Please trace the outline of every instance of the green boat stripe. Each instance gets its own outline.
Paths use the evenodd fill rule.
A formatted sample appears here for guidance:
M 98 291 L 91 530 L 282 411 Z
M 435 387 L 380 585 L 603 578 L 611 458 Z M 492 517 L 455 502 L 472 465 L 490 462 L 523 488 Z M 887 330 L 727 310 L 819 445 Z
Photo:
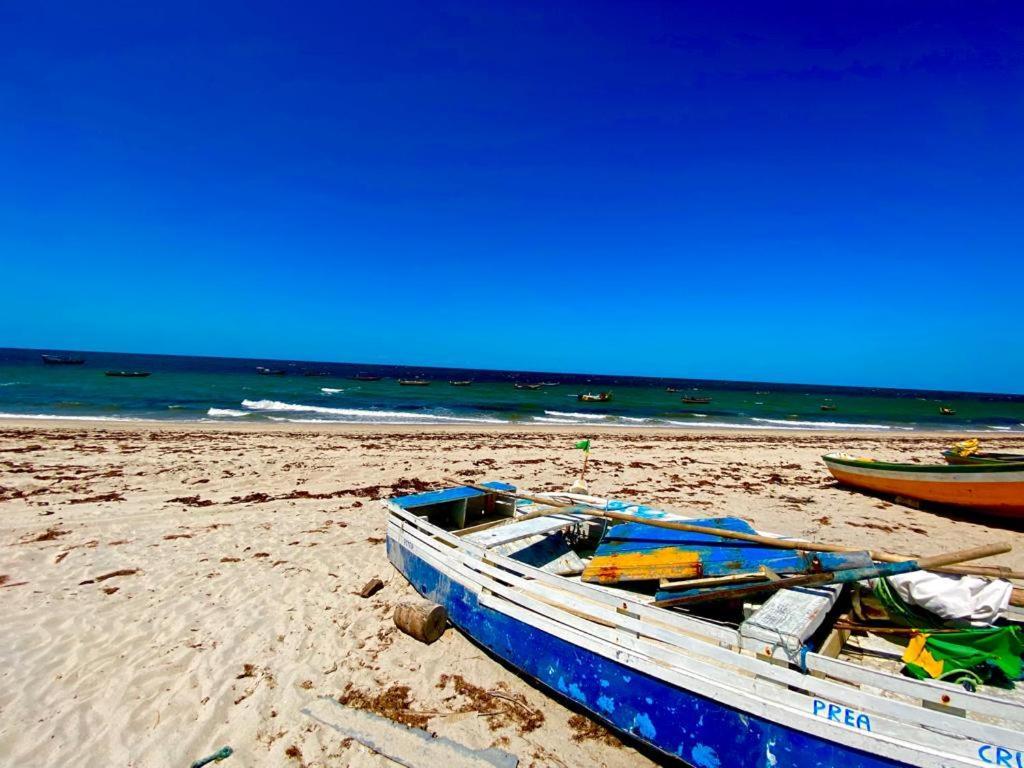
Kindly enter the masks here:
M 982 475 L 1011 472 L 1024 472 L 1024 462 L 1007 462 L 987 464 L 966 464 L 960 465 L 938 464 L 914 464 L 871 461 L 837 456 L 833 454 L 826 454 L 822 458 L 827 463 L 854 468 L 899 472 L 938 474 Z

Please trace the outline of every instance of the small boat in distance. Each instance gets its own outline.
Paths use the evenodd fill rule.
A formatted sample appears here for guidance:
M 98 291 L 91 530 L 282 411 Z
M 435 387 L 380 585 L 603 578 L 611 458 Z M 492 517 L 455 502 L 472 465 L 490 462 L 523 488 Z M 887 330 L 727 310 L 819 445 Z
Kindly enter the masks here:
M 286 375 L 286 371 L 282 369 L 272 369 L 261 366 L 257 366 L 256 369 L 257 374 L 261 375 L 274 376 L 282 376 Z
M 41 357 L 44 364 L 49 365 L 81 365 L 85 362 L 84 358 L 67 355 L 54 355 L 42 354 Z
M 828 403 L 824 403 L 819 406 L 821 411 L 835 411 L 838 409 L 836 405 Z
M 610 391 L 606 391 L 595 394 L 593 393 L 581 393 L 577 395 L 577 400 L 580 402 L 608 402 L 612 400 L 612 394 Z
M 560 386 L 560 382 L 541 382 L 541 386 L 546 387 Z
M 359 373 L 352 377 L 352 380 L 359 381 L 370 382 L 375 381 L 379 381 L 383 378 L 380 376 L 363 373 Z
M 105 372 L 105 376 L 111 377 L 128 378 L 143 378 L 148 377 L 152 374 L 147 371 L 123 371 L 109 370 Z
M 941 415 L 948 415 L 946 416 L 956 415 L 956 411 L 949 407 L 944 406 L 940 406 L 938 410 Z
M 681 398 L 682 402 L 686 404 L 708 404 L 712 402 L 712 398 L 708 397 L 699 397 L 685 396 Z
M 326 371 L 322 371 L 310 370 L 302 370 L 302 376 L 307 377 L 325 377 L 330 375 L 330 373 Z
M 672 387 L 666 387 L 665 390 L 666 393 L 678 393 L 684 391 L 683 389 Z
M 449 381 L 449 386 L 459 386 L 459 387 L 472 385 L 472 380 L 453 380 Z
M 967 465 L 894 463 L 854 457 L 841 453 L 829 453 L 822 457 L 830 472 L 840 483 L 882 494 L 966 508 L 1000 517 L 1024 519 L 1024 464 L 1005 462 L 971 464 Z
M 431 382 L 427 380 L 415 379 L 400 379 L 398 383 L 402 386 L 429 386 Z
M 538 390 L 543 386 L 539 383 L 526 383 L 516 382 L 514 384 L 514 388 L 520 390 Z

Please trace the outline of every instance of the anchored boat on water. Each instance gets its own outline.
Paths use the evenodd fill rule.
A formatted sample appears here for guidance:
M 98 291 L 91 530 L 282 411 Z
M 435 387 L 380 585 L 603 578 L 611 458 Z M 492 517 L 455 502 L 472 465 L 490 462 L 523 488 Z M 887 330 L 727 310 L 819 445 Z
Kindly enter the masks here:
M 148 377 L 152 374 L 147 371 L 132 371 L 110 370 L 105 372 L 105 376 L 123 378 L 143 378 Z
M 811 559 L 780 554 L 763 579 L 780 578 L 775 569 L 793 572 L 806 583 L 818 579 L 816 587 L 776 590 L 734 621 L 682 612 L 654 591 L 663 580 L 647 591 L 631 580 L 626 590 L 609 571 L 586 573 L 608 541 L 610 520 L 623 519 L 656 527 L 692 525 L 681 516 L 642 505 L 574 494 L 522 495 L 511 485 L 497 482 L 397 497 L 384 502 L 389 514 L 386 540 L 389 559 L 421 595 L 445 608 L 452 625 L 531 680 L 580 707 L 615 730 L 694 766 L 771 766 L 775 768 L 877 768 L 881 766 L 976 767 L 1024 761 L 1024 702 L 1010 692 L 971 692 L 949 682 L 912 679 L 862 662 L 845 648 L 851 633 L 832 620 L 846 587 L 841 580 L 824 584 Z M 690 562 L 689 576 L 706 566 L 726 567 L 727 560 L 705 541 L 672 544 Z M 715 530 L 731 537 L 752 537 L 786 553 L 811 545 L 766 534 L 747 534 L 738 521 Z M 862 554 L 828 561 L 839 573 L 860 574 Z
M 84 358 L 70 355 L 56 355 L 42 354 L 41 358 L 44 364 L 49 365 L 81 365 L 85 362 Z
M 924 501 L 961 507 L 1001 517 L 1024 518 L 1024 463 L 992 462 L 961 465 L 920 464 L 883 462 L 868 458 L 858 458 L 842 453 L 829 453 L 822 457 L 831 474 L 841 483 L 879 493 Z
M 608 391 L 597 393 L 581 393 L 577 395 L 577 400 L 580 402 L 610 402 L 612 399 L 612 393 Z

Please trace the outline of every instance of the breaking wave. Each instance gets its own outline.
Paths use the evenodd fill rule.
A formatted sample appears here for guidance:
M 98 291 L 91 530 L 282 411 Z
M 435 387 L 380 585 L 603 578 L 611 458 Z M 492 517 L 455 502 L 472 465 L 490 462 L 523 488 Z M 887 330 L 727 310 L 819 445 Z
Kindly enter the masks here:
M 776 419 L 752 417 L 751 421 L 782 426 L 805 427 L 823 429 L 866 429 L 889 430 L 895 428 L 890 425 L 825 421 L 806 421 L 786 419 Z M 895 427 L 910 430 L 913 427 Z
M 309 413 L 340 417 L 330 421 L 354 421 L 364 423 L 407 421 L 414 423 L 448 422 L 505 424 L 509 422 L 501 419 L 454 416 L 429 413 L 343 408 L 287 403 L 278 401 L 264 400 L 247 400 L 242 401 L 241 405 L 251 411 Z
M 242 411 L 231 409 L 211 408 L 207 410 L 207 415 L 213 417 L 245 417 L 251 415 L 251 412 L 247 411 Z
M 558 418 L 563 418 L 589 420 L 605 420 L 610 418 L 610 415 L 606 414 L 581 413 L 569 412 L 564 412 L 545 410 L 545 415 Z
M 69 415 L 45 414 L 24 414 L 0 412 L 0 418 L 19 419 L 50 420 L 100 421 L 119 422 L 134 422 L 145 421 L 145 419 L 128 417 Z

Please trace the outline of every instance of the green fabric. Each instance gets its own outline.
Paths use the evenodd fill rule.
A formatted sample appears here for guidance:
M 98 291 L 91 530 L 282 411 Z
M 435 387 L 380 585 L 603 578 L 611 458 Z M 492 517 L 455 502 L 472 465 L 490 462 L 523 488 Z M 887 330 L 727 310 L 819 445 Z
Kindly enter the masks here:
M 895 623 L 918 628 L 936 628 L 945 625 L 938 617 L 926 611 L 919 610 L 902 600 L 885 578 L 877 578 L 875 582 L 873 592 L 885 608 L 891 620 Z
M 922 629 L 921 634 L 925 637 L 923 651 L 927 654 L 917 658 L 918 663 L 905 655 L 905 672 L 920 679 L 970 677 L 986 683 L 1005 686 L 1022 677 L 1022 665 L 1021 654 L 1024 650 L 1024 632 L 1017 626 L 982 628 L 967 627 L 954 632 L 931 633 L 927 630 L 948 626 L 939 617 L 908 604 L 897 594 L 886 578 L 875 579 L 874 594 L 880 600 L 894 623 Z M 937 667 L 941 667 L 941 673 L 936 672 Z
M 586 439 L 576 442 L 573 448 L 580 449 L 588 453 L 590 449 L 590 439 Z
M 969 671 L 985 682 L 998 685 L 1010 685 L 1022 677 L 1022 664 L 1021 655 L 1024 650 L 1024 634 L 1017 625 L 987 628 L 970 628 L 959 631 L 934 634 L 925 632 L 924 650 L 936 661 L 942 662 L 942 678 L 955 677 L 957 671 Z M 921 666 L 908 661 L 906 671 L 917 678 L 933 677 Z

